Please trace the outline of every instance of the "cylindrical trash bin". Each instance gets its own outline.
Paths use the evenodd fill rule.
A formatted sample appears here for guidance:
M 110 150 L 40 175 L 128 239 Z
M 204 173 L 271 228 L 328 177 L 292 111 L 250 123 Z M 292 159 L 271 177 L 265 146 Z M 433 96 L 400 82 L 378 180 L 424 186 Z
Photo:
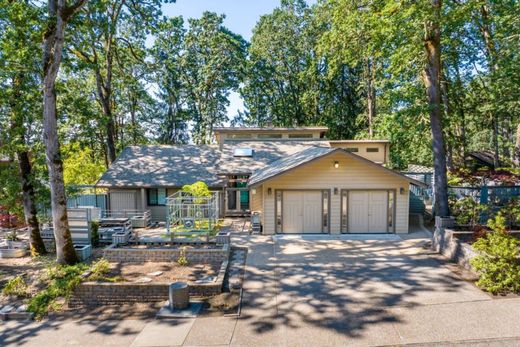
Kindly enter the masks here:
M 169 291 L 169 301 L 170 309 L 174 310 L 175 309 L 186 309 L 189 305 L 189 288 L 187 282 L 175 282 L 170 284 Z

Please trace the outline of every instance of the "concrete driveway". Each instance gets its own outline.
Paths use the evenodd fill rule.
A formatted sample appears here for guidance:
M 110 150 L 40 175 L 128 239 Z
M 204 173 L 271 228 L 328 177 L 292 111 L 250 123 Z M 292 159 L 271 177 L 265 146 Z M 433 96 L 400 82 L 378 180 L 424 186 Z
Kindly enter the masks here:
M 427 248 L 425 239 L 410 239 L 398 241 L 373 240 L 369 241 L 328 241 L 280 240 L 273 243 L 253 243 L 249 258 L 244 307 L 233 336 L 232 345 L 334 346 L 345 345 L 393 345 L 413 343 L 435 343 L 466 342 L 472 344 L 479 340 L 486 344 L 515 345 L 519 344 L 520 328 L 515 322 L 520 316 L 520 299 L 494 299 L 477 289 L 472 283 L 462 280 L 449 270 L 438 257 Z
M 369 346 L 417 344 L 421 346 L 520 346 L 520 298 L 493 299 L 451 272 L 439 258 L 424 247 L 427 242 L 424 238 L 401 240 L 363 240 L 337 241 L 274 240 L 268 236 L 237 235 L 233 242 L 251 247 L 248 256 L 241 317 L 204 317 L 176 320 L 120 320 L 99 321 L 90 319 L 36 322 L 0 322 L 0 346 L 131 346 L 135 347 L 164 346 Z

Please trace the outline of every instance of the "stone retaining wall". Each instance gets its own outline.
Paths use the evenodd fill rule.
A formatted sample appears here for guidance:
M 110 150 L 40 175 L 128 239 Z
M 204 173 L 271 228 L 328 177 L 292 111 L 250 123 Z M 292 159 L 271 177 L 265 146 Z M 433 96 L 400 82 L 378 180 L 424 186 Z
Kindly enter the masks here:
M 77 287 L 69 302 L 69 307 L 89 306 L 118 305 L 132 303 L 137 303 L 160 302 L 168 300 L 169 283 L 139 283 L 117 282 L 113 283 L 109 282 L 84 282 Z M 193 282 L 188 282 L 190 296 L 199 297 L 204 297 L 217 295 L 221 293 L 224 279 L 228 265 L 227 259 L 222 264 L 216 279 L 212 282 L 205 283 Z
M 103 250 L 103 257 L 110 262 L 164 262 L 177 261 L 181 254 L 181 248 L 135 248 L 112 245 Z M 185 248 L 184 254 L 189 263 L 219 263 L 228 260 L 230 251 L 229 244 L 225 244 L 217 248 Z
M 432 241 L 432 246 L 434 250 L 448 258 L 449 260 L 459 264 L 459 265 L 468 270 L 473 271 L 470 260 L 478 254 L 468 243 L 463 242 L 457 238 L 457 235 L 464 235 L 469 233 L 467 232 L 460 231 L 455 231 L 448 228 L 454 225 L 453 219 L 446 219 L 437 217 L 435 230 Z

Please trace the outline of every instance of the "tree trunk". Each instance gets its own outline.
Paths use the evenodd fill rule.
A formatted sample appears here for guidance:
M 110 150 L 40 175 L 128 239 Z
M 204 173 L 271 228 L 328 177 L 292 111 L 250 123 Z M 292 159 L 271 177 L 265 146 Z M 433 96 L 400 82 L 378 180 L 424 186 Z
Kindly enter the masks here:
M 489 7 L 485 2 L 480 8 L 480 12 L 482 20 L 480 27 L 481 32 L 485 43 L 487 60 L 490 68 L 495 74 L 498 70 L 497 53 L 496 47 L 492 33 L 489 15 Z M 494 164 L 495 168 L 500 167 L 500 153 L 498 136 L 499 138 L 499 121 L 497 111 L 492 111 L 488 113 L 491 120 L 493 129 L 492 135 L 494 158 Z M 493 84 L 493 77 L 492 82 Z
M 514 151 L 514 158 L 513 162 L 515 166 L 515 167 L 520 168 L 520 121 L 517 125 L 516 132 L 516 139 Z
M 376 115 L 376 99 L 374 83 L 374 68 L 372 58 L 367 58 L 366 63 L 366 69 L 367 97 L 368 122 L 369 124 L 369 138 L 373 138 L 373 122 Z
M 27 225 L 29 233 L 30 249 L 32 256 L 42 255 L 47 253 L 42 239 L 40 233 L 35 200 L 35 193 L 32 181 L 32 169 L 28 152 L 24 149 L 17 152 L 20 176 L 22 185 L 22 192 L 24 215 L 25 221 Z M 20 102 L 22 102 L 22 97 L 21 90 L 25 77 L 22 71 L 13 80 L 13 97 L 10 103 L 12 113 L 11 126 L 13 142 L 18 142 L 18 145 L 25 147 L 26 143 L 26 135 L 23 118 L 23 112 L 20 112 Z
M 65 7 L 65 0 L 48 0 L 49 24 L 44 36 L 43 53 L 43 74 L 44 78 L 43 93 L 43 111 L 44 115 L 43 128 L 43 135 L 45 146 L 46 158 L 49 174 L 49 180 L 51 191 L 51 200 L 53 223 L 56 246 L 58 264 L 73 264 L 78 262 L 78 258 L 75 252 L 68 223 L 65 189 L 63 178 L 63 168 L 57 132 L 57 112 L 55 83 L 61 62 L 66 22 L 87 0 L 79 0 L 70 7 Z
M 432 138 L 432 144 L 434 160 L 435 186 L 434 192 L 435 198 L 435 211 L 438 216 L 445 217 L 449 215 L 448 197 L 447 190 L 446 155 L 445 151 L 442 127 L 441 96 L 440 78 L 441 74 L 440 23 L 439 25 L 442 3 L 440 0 L 430 0 L 433 15 L 432 20 L 425 22 L 425 31 L 424 44 L 426 60 L 426 65 L 422 73 L 423 81 L 425 85 L 429 108 Z
M 18 153 L 18 157 L 23 196 L 23 205 L 25 221 L 28 226 L 30 246 L 31 255 L 33 256 L 42 255 L 47 253 L 45 246 L 40 234 L 39 223 L 37 217 L 37 212 L 35 200 L 35 193 L 33 184 L 31 180 L 31 173 L 32 169 L 28 153 L 27 151 L 22 151 Z

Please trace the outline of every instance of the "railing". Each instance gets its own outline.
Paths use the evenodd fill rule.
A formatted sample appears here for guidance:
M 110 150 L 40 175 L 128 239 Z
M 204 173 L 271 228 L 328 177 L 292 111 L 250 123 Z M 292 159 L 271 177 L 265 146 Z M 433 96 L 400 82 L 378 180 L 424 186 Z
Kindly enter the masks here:
M 136 217 L 139 218 L 150 219 L 151 217 L 151 211 L 149 210 L 103 210 L 101 214 L 102 219 L 103 218 L 127 218 L 131 219 Z

